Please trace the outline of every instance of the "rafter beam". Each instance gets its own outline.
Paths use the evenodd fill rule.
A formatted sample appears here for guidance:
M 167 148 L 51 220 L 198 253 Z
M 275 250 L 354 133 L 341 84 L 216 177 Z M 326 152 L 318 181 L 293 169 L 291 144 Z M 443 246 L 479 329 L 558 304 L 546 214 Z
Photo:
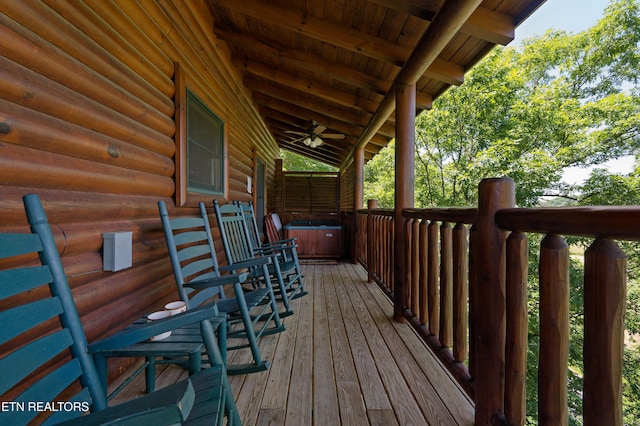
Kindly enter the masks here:
M 237 32 L 216 27 L 214 31 L 217 36 L 226 42 L 252 52 L 256 52 L 276 58 L 283 66 L 302 67 L 317 73 L 328 76 L 344 83 L 380 94 L 385 94 L 391 86 L 392 81 L 379 81 L 371 78 L 371 75 L 326 59 L 319 60 L 317 56 L 298 51 L 276 47 L 257 39 L 249 34 Z M 464 82 L 464 69 L 458 64 L 440 59 L 436 59 L 427 69 L 425 75 L 448 84 L 459 85 Z
M 290 103 L 300 108 L 304 108 L 311 111 L 316 111 L 324 116 L 348 123 L 352 123 L 364 127 L 372 115 L 352 108 L 347 108 L 338 104 L 321 99 L 311 97 L 306 94 L 286 88 L 283 86 L 265 82 L 252 77 L 244 77 L 244 84 L 251 90 L 265 95 L 271 98 L 281 99 L 285 99 Z
M 432 107 L 433 98 L 431 95 L 421 92 L 417 91 L 416 94 L 416 107 L 419 109 L 425 110 L 433 108 Z
M 295 143 L 284 142 L 286 143 L 280 143 L 280 147 L 290 151 L 336 167 L 338 167 L 340 162 L 339 158 L 335 156 L 328 156 L 321 152 L 316 149 L 309 148 L 303 145 L 301 146 Z
M 444 0 L 370 0 L 374 3 L 394 10 L 400 11 L 427 21 L 431 21 L 444 2 Z
M 496 12 L 484 7 L 478 7 L 472 14 L 464 25 L 460 29 L 461 32 L 496 44 L 505 45 L 512 41 L 515 36 L 515 26 L 512 17 Z
M 250 53 L 259 53 L 273 58 L 276 62 L 276 66 L 290 68 L 299 67 L 318 74 L 323 75 L 354 87 L 383 95 L 391 88 L 392 81 L 374 79 L 371 75 L 347 66 L 297 50 L 289 49 L 273 46 L 249 34 L 215 27 L 214 32 L 217 37 L 232 45 L 236 46 Z
M 452 62 L 446 61 L 436 58 L 426 70 L 423 75 L 443 82 L 447 84 L 459 86 L 464 82 L 464 71 L 463 67 Z
M 269 80 L 311 96 L 316 97 L 342 105 L 346 107 L 364 111 L 368 113 L 373 114 L 377 108 L 378 102 L 382 99 L 381 95 L 377 102 L 362 98 L 343 91 L 337 90 L 331 87 L 317 83 L 311 80 L 304 79 L 277 68 L 273 68 L 259 62 L 243 59 L 245 60 L 234 60 L 233 63 L 247 74 Z
M 254 93 L 254 100 L 259 106 L 260 113 L 265 116 L 271 116 L 283 122 L 292 122 L 288 119 L 284 118 L 285 115 L 290 116 L 294 119 L 301 119 L 308 123 L 312 120 L 333 130 L 334 131 L 348 135 L 358 135 L 365 127 L 331 118 L 316 111 L 306 109 L 277 99 L 271 98 L 262 94 Z
M 349 27 L 339 25 L 331 22 L 306 15 L 292 8 L 278 7 L 260 0 L 210 0 L 212 4 L 228 8 L 256 19 L 269 22 L 303 35 L 337 46 L 350 51 L 399 66 L 403 65 L 411 53 L 409 48 L 399 46 L 394 43 Z

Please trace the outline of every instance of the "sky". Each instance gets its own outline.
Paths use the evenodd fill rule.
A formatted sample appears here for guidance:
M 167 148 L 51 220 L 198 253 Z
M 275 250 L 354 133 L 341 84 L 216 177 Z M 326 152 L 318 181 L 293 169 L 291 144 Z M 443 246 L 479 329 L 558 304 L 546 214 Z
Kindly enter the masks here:
M 591 27 L 603 16 L 604 10 L 608 4 L 608 0 L 548 0 L 515 30 L 515 38 L 509 45 L 517 48 L 523 39 L 536 35 L 542 35 L 550 28 L 558 29 L 576 33 Z M 627 174 L 633 169 L 634 159 L 632 155 L 615 160 L 611 160 L 603 165 L 613 173 Z M 563 178 L 564 182 L 575 184 L 583 182 L 590 175 L 590 168 L 571 167 L 566 169 Z

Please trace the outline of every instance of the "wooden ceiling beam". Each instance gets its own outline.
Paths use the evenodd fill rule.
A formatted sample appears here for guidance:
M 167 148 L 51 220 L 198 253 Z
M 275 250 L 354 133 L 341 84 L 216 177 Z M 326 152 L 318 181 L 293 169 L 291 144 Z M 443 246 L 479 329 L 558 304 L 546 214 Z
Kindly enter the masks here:
M 329 21 L 316 18 L 305 14 L 292 8 L 278 7 L 260 0 L 210 0 L 214 7 L 220 6 L 287 29 L 295 32 L 342 48 L 346 50 L 398 66 L 402 66 L 411 54 L 410 48 L 398 46 L 397 44 L 370 34 L 359 31 L 350 27 L 339 25 Z
M 478 7 L 472 14 L 464 25 L 461 27 L 460 32 L 470 35 L 495 44 L 505 45 L 511 42 L 515 36 L 515 26 L 512 17 L 494 11 L 484 7 Z
M 301 146 L 296 143 L 291 143 L 288 142 L 280 144 L 281 148 L 313 159 L 330 165 L 336 167 L 338 167 L 340 163 L 340 158 L 335 156 L 327 155 L 321 151 L 316 148 L 311 148 L 304 145 Z
M 430 66 L 428 67 L 423 75 L 443 82 L 447 84 L 458 86 L 464 82 L 464 68 L 461 66 L 452 62 L 446 61 L 436 58 Z
M 461 28 L 461 32 L 481 39 L 496 44 L 506 45 L 513 40 L 515 32 L 515 26 L 512 17 L 481 6 L 476 9 Z M 370 0 L 379 5 L 403 12 L 427 21 L 432 21 L 438 11 L 444 2 L 443 0 L 420 1 L 416 0 L 405 1 L 401 0 Z
M 297 67 L 306 69 L 312 72 L 323 75 L 349 85 L 378 94 L 383 95 L 388 91 L 391 86 L 392 82 L 387 80 L 379 80 L 374 78 L 369 74 L 344 65 L 297 50 L 273 46 L 246 33 L 215 27 L 214 32 L 217 37 L 232 45 L 237 46 L 250 54 L 257 53 L 271 57 L 276 62 L 276 66 L 291 68 Z
M 434 17 L 444 1 L 445 0 L 370 0 L 370 1 L 384 7 L 395 10 L 400 11 L 427 21 L 431 21 Z
M 365 99 L 361 97 L 317 83 L 310 79 L 304 79 L 277 68 L 270 67 L 262 63 L 245 59 L 243 60 L 233 60 L 234 65 L 241 69 L 245 73 L 275 82 L 303 93 L 342 105 L 351 108 L 364 111 L 370 114 L 374 113 L 383 97 L 379 95 L 378 101 Z
M 378 94 L 385 94 L 391 86 L 392 82 L 387 80 L 379 81 L 371 78 L 371 75 L 331 61 L 324 58 L 320 59 L 316 56 L 299 51 L 272 46 L 260 40 L 249 34 L 228 30 L 217 27 L 213 30 L 220 38 L 226 42 L 252 52 L 256 52 L 276 58 L 284 65 L 302 67 L 314 72 L 328 76 L 342 82 L 364 90 L 368 90 Z M 448 84 L 459 85 L 464 82 L 464 68 L 457 64 L 437 58 L 428 68 L 425 75 Z
M 274 99 L 259 93 L 254 93 L 254 100 L 259 106 L 259 111 L 264 117 L 268 116 L 283 122 L 293 122 L 283 116 L 286 115 L 309 122 L 311 120 L 325 126 L 335 132 L 358 137 L 365 127 L 332 118 L 314 111 L 303 108 L 297 105 L 290 104 L 282 100 Z
M 431 95 L 421 92 L 417 91 L 416 96 L 416 106 L 418 109 L 427 110 L 432 108 L 433 97 Z
M 372 115 L 365 113 L 360 110 L 354 110 L 323 99 L 313 98 L 305 94 L 276 85 L 262 81 L 250 76 L 244 78 L 244 82 L 247 87 L 254 92 L 261 93 L 271 98 L 282 99 L 286 99 L 288 103 L 292 104 L 300 108 L 304 108 L 310 111 L 316 111 L 324 116 L 348 123 L 352 123 L 364 127 Z

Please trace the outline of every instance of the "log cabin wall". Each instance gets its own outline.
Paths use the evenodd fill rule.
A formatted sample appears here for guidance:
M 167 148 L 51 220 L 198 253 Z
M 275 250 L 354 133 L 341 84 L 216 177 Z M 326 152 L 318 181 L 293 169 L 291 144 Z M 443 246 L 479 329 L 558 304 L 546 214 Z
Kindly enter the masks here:
M 0 232 L 11 230 L 27 231 L 21 198 L 26 193 L 40 194 L 57 242 L 89 342 L 122 328 L 143 313 L 147 313 L 178 297 L 158 216 L 157 200 L 167 201 L 172 215 L 195 215 L 198 200 L 211 205 L 212 196 L 188 196 L 184 207 L 176 208 L 174 120 L 174 68 L 178 62 L 187 87 L 224 121 L 227 135 L 227 200 L 252 200 L 247 188 L 247 176 L 252 176 L 255 154 L 266 163 L 266 187 L 273 193 L 277 146 L 262 122 L 239 75 L 231 64 L 226 46 L 213 35 L 213 21 L 205 0 L 176 1 L 88 0 L 84 2 L 9 0 L 0 5 Z M 102 233 L 115 231 L 133 231 L 133 267 L 115 273 L 102 271 Z

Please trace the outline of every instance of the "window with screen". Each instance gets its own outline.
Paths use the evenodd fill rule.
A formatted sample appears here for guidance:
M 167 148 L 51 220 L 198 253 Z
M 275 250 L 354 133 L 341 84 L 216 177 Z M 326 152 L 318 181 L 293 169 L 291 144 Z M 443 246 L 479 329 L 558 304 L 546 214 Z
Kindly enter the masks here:
M 224 166 L 224 122 L 208 108 L 193 94 L 187 90 L 187 147 L 186 151 L 187 175 L 187 191 L 216 195 L 224 195 L 224 179 L 225 173 Z

